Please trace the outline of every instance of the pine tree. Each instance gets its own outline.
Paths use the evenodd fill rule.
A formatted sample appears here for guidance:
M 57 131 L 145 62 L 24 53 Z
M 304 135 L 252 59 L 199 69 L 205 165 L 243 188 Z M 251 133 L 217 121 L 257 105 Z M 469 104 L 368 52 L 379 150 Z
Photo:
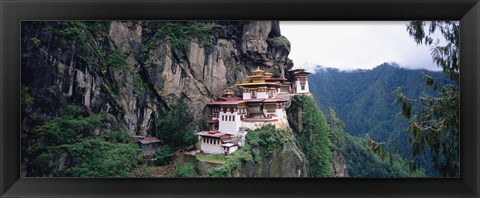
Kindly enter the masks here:
M 429 150 L 433 167 L 438 170 L 442 176 L 451 177 L 458 177 L 460 164 L 459 155 L 459 72 L 460 65 L 459 58 L 459 23 L 456 21 L 433 21 L 429 24 L 427 30 L 427 23 L 422 21 L 412 21 L 407 26 L 407 31 L 414 39 L 417 44 L 423 44 L 432 47 L 432 56 L 433 60 L 443 71 L 448 77 L 448 79 L 438 79 L 425 74 L 425 83 L 438 93 L 438 96 L 424 95 L 416 99 L 407 98 L 403 92 L 399 89 L 397 91 L 397 103 L 401 104 L 402 108 L 400 114 L 409 119 L 410 123 L 408 130 L 411 134 L 408 144 L 411 146 L 411 155 L 413 159 L 409 164 L 410 169 L 414 170 L 418 168 L 414 160 L 418 157 L 426 155 Z M 441 34 L 447 43 L 443 45 L 437 40 L 435 42 L 432 36 L 437 29 Z M 378 154 L 386 154 L 375 142 L 369 141 L 373 148 L 376 148 Z

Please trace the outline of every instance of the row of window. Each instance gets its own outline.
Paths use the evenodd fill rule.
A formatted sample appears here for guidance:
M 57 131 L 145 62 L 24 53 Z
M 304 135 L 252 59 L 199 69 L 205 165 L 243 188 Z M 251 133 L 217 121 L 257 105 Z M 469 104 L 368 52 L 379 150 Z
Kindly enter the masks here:
M 222 112 L 225 113 L 228 111 L 231 113 L 234 113 L 232 112 L 236 111 L 236 107 L 235 109 L 233 108 L 220 108 L 220 111 L 224 111 Z
M 202 137 L 203 142 L 202 140 L 203 143 L 212 144 L 221 144 L 221 141 L 217 139 L 203 138 Z
M 229 116 L 225 115 L 222 115 L 222 121 L 235 121 L 235 116 L 227 115 Z

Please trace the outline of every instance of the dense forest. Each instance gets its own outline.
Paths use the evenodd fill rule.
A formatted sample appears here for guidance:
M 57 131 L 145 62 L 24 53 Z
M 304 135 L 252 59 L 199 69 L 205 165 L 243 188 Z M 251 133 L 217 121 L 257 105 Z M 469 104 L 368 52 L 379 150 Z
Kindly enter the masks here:
M 311 91 L 320 107 L 326 113 L 330 107 L 335 110 L 338 117 L 345 122 L 345 131 L 351 135 L 350 141 L 356 138 L 361 138 L 362 142 L 367 134 L 373 139 L 379 142 L 390 142 L 390 150 L 399 151 L 401 155 L 408 156 L 411 152 L 407 142 L 410 135 L 406 130 L 408 127 L 408 120 L 400 115 L 401 105 L 395 103 L 397 96 L 396 91 L 399 87 L 408 97 L 415 98 L 426 94 L 431 95 L 435 95 L 433 90 L 425 85 L 424 73 L 438 79 L 446 76 L 441 72 L 435 72 L 424 70 L 414 70 L 402 68 L 395 64 L 384 63 L 370 70 L 338 71 L 338 69 L 326 68 L 318 66 L 315 73 L 309 76 Z M 438 173 L 424 160 L 419 161 L 428 176 L 438 176 Z

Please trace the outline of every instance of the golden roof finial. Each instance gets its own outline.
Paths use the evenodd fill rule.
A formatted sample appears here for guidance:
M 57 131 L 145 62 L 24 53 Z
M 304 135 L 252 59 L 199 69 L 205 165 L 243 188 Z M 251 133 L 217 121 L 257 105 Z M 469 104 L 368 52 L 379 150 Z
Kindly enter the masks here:
M 230 97 L 235 93 L 229 88 L 228 88 L 224 91 L 224 95 L 228 97 Z
M 252 71 L 255 75 L 262 75 L 263 72 L 265 72 L 258 67 L 260 66 L 257 66 L 257 69 Z

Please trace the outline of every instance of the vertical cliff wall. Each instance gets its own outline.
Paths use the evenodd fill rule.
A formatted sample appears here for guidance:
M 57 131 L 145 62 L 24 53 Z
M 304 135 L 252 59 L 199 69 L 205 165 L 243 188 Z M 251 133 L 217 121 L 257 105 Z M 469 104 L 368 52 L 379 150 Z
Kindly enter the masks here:
M 22 122 L 27 126 L 34 115 L 55 115 L 61 107 L 67 104 L 73 104 L 81 106 L 96 113 L 105 112 L 118 119 L 118 124 L 126 128 L 131 133 L 146 132 L 155 133 L 155 118 L 159 116 L 166 110 L 173 108 L 165 99 L 168 94 L 174 94 L 184 100 L 189 106 L 189 111 L 198 122 L 195 126 L 200 127 L 207 112 L 205 108 L 206 103 L 211 101 L 224 89 L 242 81 L 257 66 L 273 73 L 277 76 L 284 75 L 286 69 L 292 66 L 292 61 L 288 59 L 290 44 L 280 33 L 278 21 L 194 22 L 148 22 L 142 21 L 130 22 L 113 21 L 109 22 L 22 22 L 22 93 L 31 97 L 33 101 L 23 106 Z

